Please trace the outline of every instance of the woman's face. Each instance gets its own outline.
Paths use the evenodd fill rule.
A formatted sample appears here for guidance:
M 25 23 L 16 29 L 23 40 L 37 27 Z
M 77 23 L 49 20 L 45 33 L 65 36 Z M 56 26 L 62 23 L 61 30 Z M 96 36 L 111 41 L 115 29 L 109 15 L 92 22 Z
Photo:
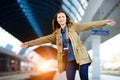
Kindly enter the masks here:
M 66 15 L 65 14 L 61 12 L 62 13 L 58 13 L 57 16 L 57 22 L 61 25 L 66 25 Z

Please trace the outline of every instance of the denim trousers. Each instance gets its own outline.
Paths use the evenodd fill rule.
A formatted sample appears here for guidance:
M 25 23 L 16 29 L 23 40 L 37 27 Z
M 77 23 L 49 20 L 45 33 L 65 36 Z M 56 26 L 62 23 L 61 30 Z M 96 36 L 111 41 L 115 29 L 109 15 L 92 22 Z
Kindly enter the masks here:
M 79 71 L 79 75 L 81 80 L 88 80 L 88 68 L 90 64 L 91 63 L 89 63 L 79 66 L 79 64 L 77 64 L 75 60 L 71 61 L 67 61 L 66 70 L 66 74 L 67 80 L 75 80 L 75 76 L 77 68 Z

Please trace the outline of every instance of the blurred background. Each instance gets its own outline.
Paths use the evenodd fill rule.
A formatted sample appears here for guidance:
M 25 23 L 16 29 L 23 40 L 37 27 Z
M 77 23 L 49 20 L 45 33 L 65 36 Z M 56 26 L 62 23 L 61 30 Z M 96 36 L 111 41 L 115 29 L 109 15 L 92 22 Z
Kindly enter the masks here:
M 20 45 L 24 42 L 40 37 L 45 36 L 52 33 L 52 27 L 51 23 L 55 13 L 59 10 L 64 10 L 70 17 L 72 21 L 79 23 L 89 22 L 108 19 L 112 19 L 116 21 L 116 25 L 112 27 L 106 26 L 100 29 L 94 30 L 85 31 L 81 33 L 80 32 L 80 37 L 83 42 L 84 45 L 93 61 L 89 68 L 89 74 L 90 80 L 108 80 L 112 79 L 116 80 L 120 79 L 120 48 L 119 50 L 120 40 L 120 0 L 0 0 L 0 80 L 54 80 L 66 80 L 65 73 L 64 71 L 62 74 L 58 73 L 57 68 L 57 54 L 56 45 L 49 43 L 32 47 L 26 48 L 21 48 Z M 80 80 L 77 72 L 76 76 L 76 80 Z

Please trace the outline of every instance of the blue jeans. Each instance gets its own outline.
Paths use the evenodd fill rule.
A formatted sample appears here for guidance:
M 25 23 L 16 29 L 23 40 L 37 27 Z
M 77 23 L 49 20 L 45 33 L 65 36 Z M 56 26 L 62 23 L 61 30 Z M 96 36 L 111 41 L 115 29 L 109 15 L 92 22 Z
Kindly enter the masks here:
M 75 74 L 77 69 L 79 69 L 79 75 L 81 80 L 88 80 L 88 66 L 90 65 L 90 63 L 88 63 L 80 66 L 80 67 L 79 64 L 76 63 L 76 61 L 74 60 L 73 61 L 68 61 L 66 66 L 66 76 L 67 76 L 67 80 L 75 80 Z M 79 69 L 80 68 L 80 69 Z

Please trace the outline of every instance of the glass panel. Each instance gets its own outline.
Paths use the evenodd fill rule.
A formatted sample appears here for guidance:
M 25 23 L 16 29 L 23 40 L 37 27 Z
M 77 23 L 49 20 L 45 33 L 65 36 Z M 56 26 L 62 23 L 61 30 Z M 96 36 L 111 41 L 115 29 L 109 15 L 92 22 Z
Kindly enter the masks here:
M 0 40 L 0 47 L 5 48 L 16 53 L 18 53 L 20 49 L 21 49 L 19 45 L 23 42 L 20 41 L 9 33 L 1 27 L 0 28 L 0 37 L 1 35 Z M 14 43 L 14 44 L 13 45 L 13 43 Z
M 82 15 L 83 16 L 85 12 L 84 12 L 88 5 L 88 4 L 87 0 L 63 0 L 62 9 L 66 11 L 70 16 L 73 20 L 73 21 L 78 22 L 82 21 L 81 20 Z

